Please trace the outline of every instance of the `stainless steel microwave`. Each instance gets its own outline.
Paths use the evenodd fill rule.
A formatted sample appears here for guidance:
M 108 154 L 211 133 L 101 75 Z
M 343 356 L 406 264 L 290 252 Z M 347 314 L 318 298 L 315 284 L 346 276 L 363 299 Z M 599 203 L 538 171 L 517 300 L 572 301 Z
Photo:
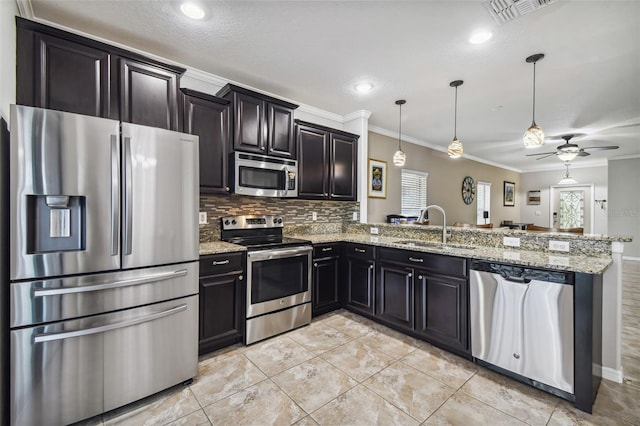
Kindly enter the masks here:
M 285 198 L 298 196 L 298 165 L 297 160 L 284 159 L 275 157 L 239 152 L 234 152 L 231 182 L 234 193 L 244 195 Z

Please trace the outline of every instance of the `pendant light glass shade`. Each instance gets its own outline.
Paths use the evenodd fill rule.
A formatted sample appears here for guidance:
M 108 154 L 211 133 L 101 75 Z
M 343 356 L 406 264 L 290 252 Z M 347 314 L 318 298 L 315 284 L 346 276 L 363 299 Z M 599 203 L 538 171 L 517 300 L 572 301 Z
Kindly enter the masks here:
M 462 157 L 463 153 L 463 145 L 458 139 L 456 134 L 457 130 L 457 94 L 458 86 L 464 84 L 462 80 L 451 81 L 450 86 L 455 88 L 455 95 L 454 118 L 454 136 L 452 142 L 449 144 L 447 152 L 450 158 L 455 159 Z
M 579 152 L 579 148 L 577 147 L 574 148 L 572 147 L 561 150 L 558 154 L 557 153 L 558 158 L 564 162 L 568 162 L 572 160 L 577 156 Z
M 564 177 L 564 178 L 559 181 L 558 184 L 576 184 L 579 182 L 578 181 L 571 177 L 569 173 L 569 167 L 570 163 L 569 162 L 565 162 L 566 169 L 566 173 Z
M 535 148 L 544 145 L 544 133 L 540 126 L 537 125 L 535 121 L 535 68 L 536 62 L 544 58 L 544 54 L 535 54 L 526 58 L 526 63 L 533 63 L 533 117 L 531 126 L 525 131 L 523 138 L 523 143 L 526 148 Z
M 406 154 L 402 151 L 401 144 L 401 138 L 402 116 L 402 105 L 406 103 L 406 100 L 398 100 L 394 103 L 399 106 L 399 121 L 398 144 L 398 149 L 395 153 L 393 157 L 393 162 L 395 166 L 402 167 L 406 164 Z

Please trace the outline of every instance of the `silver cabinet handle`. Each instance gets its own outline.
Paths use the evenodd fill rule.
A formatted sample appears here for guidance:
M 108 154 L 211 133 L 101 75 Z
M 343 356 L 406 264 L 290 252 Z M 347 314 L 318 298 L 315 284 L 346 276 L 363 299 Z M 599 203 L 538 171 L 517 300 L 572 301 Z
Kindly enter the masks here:
M 178 313 L 187 309 L 186 303 L 168 310 L 146 316 L 124 321 L 118 323 L 100 326 L 92 328 L 67 332 L 39 334 L 34 336 L 34 343 L 39 343 L 89 335 L 105 332 L 155 320 L 164 317 Z
M 125 198 L 124 202 L 125 216 L 124 224 L 125 228 L 124 237 L 124 255 L 130 255 L 132 251 L 132 216 L 133 218 L 132 205 L 133 200 L 132 187 L 132 164 L 131 141 L 131 137 L 124 137 L 124 158 L 125 176 L 124 180 L 125 186 Z
M 354 251 L 357 252 L 361 253 L 365 253 L 366 251 L 365 249 L 355 248 Z
M 225 259 L 225 260 L 216 261 L 212 261 L 212 265 L 214 266 L 225 265 L 230 263 L 230 261 L 229 259 Z
M 227 192 L 231 191 L 230 190 L 230 187 L 227 186 L 223 189 Z
M 323 250 L 321 251 L 326 252 L 331 251 L 334 249 L 330 247 L 326 247 L 321 249 Z
M 413 277 L 412 276 L 412 273 L 410 273 L 406 276 L 409 278 Z
M 242 281 L 244 279 L 243 275 L 241 275 L 238 277 L 239 281 Z
M 424 261 L 424 259 L 420 258 L 409 257 L 409 260 L 413 262 L 419 263 L 423 263 Z
M 316 261 L 313 265 L 314 267 L 318 267 L 318 263 Z
M 119 228 L 120 216 L 119 218 L 120 206 L 119 199 L 120 193 L 119 186 L 120 176 L 119 163 L 120 165 L 118 139 L 117 135 L 111 135 L 110 147 L 111 173 L 111 255 L 114 256 L 119 254 Z
M 420 275 L 417 277 L 421 280 L 424 278 L 422 277 L 424 276 Z
M 162 273 L 109 283 L 65 288 L 39 289 L 35 289 L 33 293 L 33 297 L 41 297 L 57 295 L 80 293 L 104 290 L 123 287 L 143 284 L 153 282 L 166 280 L 187 275 L 188 271 L 184 269 Z
M 372 270 L 374 267 L 374 265 L 370 265 L 368 269 Z

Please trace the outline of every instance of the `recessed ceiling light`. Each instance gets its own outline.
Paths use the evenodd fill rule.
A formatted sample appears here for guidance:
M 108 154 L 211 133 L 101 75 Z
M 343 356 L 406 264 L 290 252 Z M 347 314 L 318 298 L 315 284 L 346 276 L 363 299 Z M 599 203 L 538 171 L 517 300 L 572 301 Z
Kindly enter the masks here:
M 367 82 L 362 82 L 355 85 L 355 90 L 360 93 L 367 93 L 371 91 L 374 87 L 373 83 Z
M 492 33 L 488 31 L 479 31 L 475 33 L 469 38 L 469 42 L 473 44 L 479 44 L 483 43 L 487 41 L 492 38 Z
M 184 2 L 180 7 L 183 14 L 192 19 L 198 20 L 204 18 L 205 12 L 201 6 L 195 3 L 191 2 Z

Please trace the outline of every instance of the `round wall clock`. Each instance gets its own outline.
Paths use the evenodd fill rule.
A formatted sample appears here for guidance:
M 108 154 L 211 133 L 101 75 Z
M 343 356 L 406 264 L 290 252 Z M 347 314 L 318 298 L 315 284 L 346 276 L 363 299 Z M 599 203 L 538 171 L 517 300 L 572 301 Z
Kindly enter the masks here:
M 463 200 L 467 205 L 472 203 L 474 198 L 475 192 L 474 181 L 472 177 L 468 176 L 463 179 L 462 186 L 462 190 L 461 192 Z

